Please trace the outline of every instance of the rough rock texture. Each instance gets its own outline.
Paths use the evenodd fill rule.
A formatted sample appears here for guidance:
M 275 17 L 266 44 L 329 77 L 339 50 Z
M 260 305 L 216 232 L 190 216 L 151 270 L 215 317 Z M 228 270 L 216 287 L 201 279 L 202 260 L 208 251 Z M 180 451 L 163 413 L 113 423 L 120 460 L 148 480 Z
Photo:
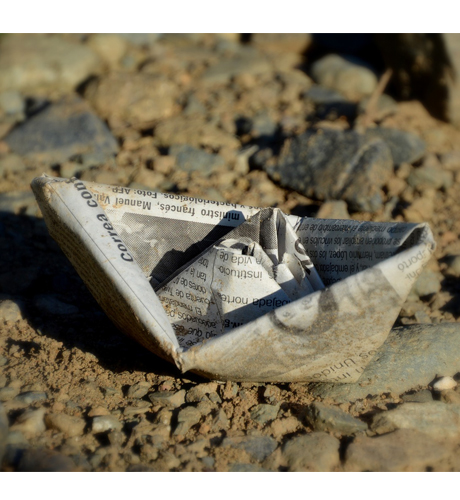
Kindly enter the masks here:
M 266 171 L 283 186 L 295 189 L 304 195 L 322 200 L 335 199 L 344 199 L 353 210 L 375 211 L 382 206 L 382 198 L 380 189 L 390 177 L 393 167 L 390 150 L 383 141 L 376 139 L 368 139 L 364 136 L 353 131 L 318 130 L 312 129 L 297 137 L 287 140 L 283 148 L 277 166 L 266 166 Z
M 76 97 L 70 97 L 49 106 L 39 113 L 33 116 L 11 132 L 5 139 L 10 148 L 18 154 L 40 161 L 52 164 L 63 162 L 71 157 L 80 155 L 86 157 L 88 162 L 94 159 L 95 163 L 103 163 L 105 159 L 112 158 L 118 151 L 118 146 L 116 140 L 102 120 L 94 114 L 90 107 L 83 101 Z
M 455 374 L 460 370 L 460 326 L 456 324 L 444 324 L 437 325 L 415 325 L 407 327 L 397 328 L 391 331 L 387 339 L 374 356 L 356 384 L 316 384 L 312 386 L 312 394 L 331 398 L 338 402 L 351 401 L 375 394 L 388 393 L 400 394 L 416 387 L 427 385 L 435 378 L 438 373 Z

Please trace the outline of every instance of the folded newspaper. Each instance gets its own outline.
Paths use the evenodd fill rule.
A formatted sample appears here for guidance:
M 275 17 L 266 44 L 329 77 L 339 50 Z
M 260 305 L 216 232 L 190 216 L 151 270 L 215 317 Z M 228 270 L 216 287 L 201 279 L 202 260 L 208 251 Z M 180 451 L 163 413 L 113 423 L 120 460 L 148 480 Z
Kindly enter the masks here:
M 58 243 L 101 306 L 118 328 L 158 355 L 174 363 L 184 372 L 189 370 L 213 379 L 262 382 L 324 381 L 349 383 L 357 381 L 378 347 L 384 342 L 411 288 L 436 247 L 428 224 L 359 222 L 352 220 L 326 220 L 286 215 L 279 209 L 250 207 L 151 191 L 42 176 L 33 180 L 32 187 L 51 235 Z

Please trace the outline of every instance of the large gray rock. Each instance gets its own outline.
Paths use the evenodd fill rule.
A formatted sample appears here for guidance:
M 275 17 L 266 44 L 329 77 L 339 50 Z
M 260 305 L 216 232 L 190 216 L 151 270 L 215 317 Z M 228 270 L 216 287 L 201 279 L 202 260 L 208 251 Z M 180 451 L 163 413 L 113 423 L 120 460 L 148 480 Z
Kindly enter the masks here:
M 103 121 L 95 115 L 87 104 L 78 97 L 69 97 L 49 106 L 14 129 L 5 139 L 12 151 L 35 160 L 51 163 L 61 163 L 73 156 L 81 155 L 84 164 L 86 159 L 95 163 L 102 163 L 106 160 L 113 157 L 118 151 L 118 144 Z
M 304 133 L 286 142 L 276 165 L 267 164 L 263 167 L 274 179 L 279 181 L 282 186 L 297 190 L 306 196 L 322 200 L 335 199 L 344 199 L 352 210 L 377 211 L 382 205 L 381 189 L 393 172 L 393 163 L 389 148 L 383 140 L 369 138 L 354 131 L 340 131 L 328 129 L 309 129 Z
M 338 402 L 346 402 L 365 398 L 370 395 L 389 393 L 401 394 L 419 386 L 427 386 L 438 374 L 453 375 L 460 370 L 460 324 L 454 323 L 443 323 L 435 325 L 414 325 L 393 329 L 384 343 L 378 350 L 371 361 L 365 369 L 358 382 L 354 384 L 312 384 L 311 391 L 313 395 L 325 398 L 331 398 Z
M 339 451 L 340 443 L 338 439 L 324 432 L 315 432 L 295 437 L 288 441 L 283 447 L 283 455 L 288 467 L 290 471 L 306 471 L 329 472 L 339 465 Z
M 0 91 L 12 89 L 23 91 L 32 90 L 36 92 L 37 88 L 51 88 L 66 91 L 72 90 L 91 75 L 98 72 L 100 63 L 99 59 L 93 51 L 83 45 L 75 44 L 59 36 L 28 34 L 26 35 L 8 35 L 3 37 L 0 43 Z
M 383 434 L 398 429 L 414 429 L 429 435 L 435 438 L 443 438 L 454 439 L 460 436 L 460 404 L 446 404 L 436 401 L 425 403 L 405 403 L 395 409 L 378 414 L 373 419 L 370 429 L 379 434 Z
M 379 127 L 366 129 L 366 136 L 370 138 L 381 139 L 387 144 L 391 152 L 394 164 L 399 165 L 404 162 L 409 163 L 413 163 L 421 159 L 425 152 L 426 147 L 424 142 L 420 137 L 415 134 L 398 129 Z
M 452 446 L 438 441 L 418 431 L 406 429 L 402 429 L 385 435 L 371 438 L 359 435 L 348 447 L 345 456 L 345 470 L 350 471 L 400 472 L 407 471 L 416 471 L 425 472 L 427 467 L 432 466 L 440 461 L 449 457 L 453 452 Z

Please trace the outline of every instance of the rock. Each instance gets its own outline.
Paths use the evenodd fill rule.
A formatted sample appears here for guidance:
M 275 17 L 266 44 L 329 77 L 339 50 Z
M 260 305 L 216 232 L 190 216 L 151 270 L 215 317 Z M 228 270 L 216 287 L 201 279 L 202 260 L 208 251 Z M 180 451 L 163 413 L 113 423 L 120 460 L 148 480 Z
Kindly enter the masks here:
M 25 392 L 21 393 L 15 397 L 15 401 L 16 401 L 22 404 L 29 405 L 36 402 L 46 401 L 48 398 L 47 394 L 44 392 L 30 391 Z
M 435 325 L 413 325 L 393 329 L 384 343 L 377 351 L 361 376 L 358 382 L 354 384 L 312 384 L 310 390 L 312 395 L 324 398 L 330 398 L 338 402 L 347 402 L 365 398 L 369 395 L 388 393 L 401 394 L 419 386 L 427 386 L 435 378 L 438 373 L 457 373 L 460 368 L 460 325 L 453 323 L 442 323 Z
M 91 34 L 87 42 L 89 47 L 94 50 L 101 59 L 111 67 L 116 67 L 127 51 L 128 44 L 127 40 L 117 34 L 101 33 Z
M 0 321 L 4 321 L 15 322 L 21 320 L 22 316 L 20 308 L 16 302 L 7 299 L 0 302 Z
M 433 397 L 431 391 L 427 390 L 422 390 L 411 394 L 407 394 L 402 396 L 403 401 L 405 402 L 420 403 L 424 403 L 433 401 Z
M 441 288 L 440 280 L 442 279 L 441 273 L 425 269 L 420 275 L 414 285 L 412 292 L 419 297 L 424 297 L 430 295 L 435 294 L 439 292 Z
M 457 382 L 452 377 L 448 376 L 446 377 L 442 377 L 436 381 L 433 385 L 433 390 L 438 392 L 455 388 L 457 386 Z
M 143 73 L 112 72 L 100 81 L 95 88 L 89 88 L 85 95 L 101 115 L 108 118 L 125 120 L 137 127 L 151 126 L 153 122 L 172 116 L 178 109 L 175 102 L 176 95 L 178 91 L 175 83 L 163 76 Z
M 384 412 L 375 416 L 372 421 L 371 430 L 378 434 L 382 434 L 393 431 L 397 429 L 414 429 L 435 438 L 444 439 L 442 438 L 454 439 L 460 437 L 460 405 L 451 404 L 447 405 L 437 401 L 433 401 L 426 403 L 404 403 L 395 409 Z
M 210 175 L 226 164 L 224 160 L 220 155 L 208 153 L 206 151 L 198 149 L 188 145 L 175 145 L 169 148 L 169 155 L 176 157 L 176 167 L 181 170 L 189 173 L 197 171 L 208 177 Z
M 61 316 L 78 314 L 79 310 L 76 306 L 69 304 L 63 302 L 51 295 L 40 295 L 35 298 L 34 302 L 36 307 L 42 312 L 48 314 Z
M 453 176 L 452 172 L 446 171 L 439 167 L 427 165 L 421 167 L 412 169 L 407 181 L 410 186 L 420 191 L 431 188 L 436 189 L 444 188 L 447 189 L 453 185 Z
M 92 422 L 92 433 L 100 433 L 114 430 L 117 431 L 121 431 L 123 425 L 115 416 L 111 415 L 105 415 L 93 417 Z
M 185 399 L 189 403 L 198 402 L 204 399 L 206 395 L 211 393 L 215 393 L 218 387 L 216 382 L 207 383 L 199 384 L 195 386 L 188 390 Z
M 91 49 L 80 44 L 75 44 L 59 36 L 49 35 L 25 34 L 27 35 L 9 35 L 2 38 L 0 54 L 0 91 L 12 89 L 24 92 L 36 92 L 37 88 L 54 89 L 61 91 L 69 91 L 74 89 L 91 75 L 99 72 L 99 59 Z
M 414 317 L 417 323 L 431 323 L 431 319 L 429 315 L 423 311 L 420 310 L 415 312 Z
M 79 156 L 83 165 L 90 166 L 103 163 L 107 160 L 113 158 L 118 151 L 118 146 L 117 142 L 103 121 L 93 113 L 91 109 L 82 99 L 75 97 L 68 97 L 50 105 L 15 128 L 5 139 L 12 151 L 23 156 L 29 157 L 35 161 L 42 161 L 50 164 L 64 162 L 72 157 Z
M 0 391 L 0 402 L 3 402 L 8 401 L 14 398 L 19 392 L 18 388 L 10 386 L 6 387 L 3 387 Z
M 328 88 L 318 85 L 314 85 L 303 94 L 303 98 L 315 103 L 315 117 L 321 120 L 335 120 L 340 117 L 343 116 L 350 120 L 355 120 L 357 113 L 357 107 L 356 103 L 348 101 L 344 96 L 337 92 Z
M 30 207 L 37 207 L 38 212 L 38 208 L 32 191 L 11 191 L 9 192 L 0 194 L 0 212 L 4 212 L 16 214 L 23 213 L 29 210 Z
M 83 418 L 69 416 L 65 414 L 61 413 L 50 413 L 45 416 L 45 423 L 48 428 L 57 430 L 66 434 L 71 437 L 78 436 L 82 435 L 86 424 Z
M 380 139 L 384 141 L 390 149 L 394 164 L 397 166 L 403 163 L 413 163 L 421 159 L 425 152 L 426 147 L 424 141 L 418 136 L 412 133 L 397 129 L 380 127 L 376 127 L 367 129 L 365 135 L 369 138 Z
M 428 466 L 432 466 L 441 460 L 449 457 L 452 453 L 452 447 L 447 444 L 441 443 L 427 435 L 411 429 L 402 429 L 385 435 L 371 438 L 362 436 L 358 436 L 348 447 L 345 454 L 345 470 L 350 471 L 400 472 L 416 471 L 425 472 Z
M 0 367 L 7 365 L 9 361 L 5 356 L 0 356 Z
M 4 407 L 0 402 L 0 467 L 1 465 L 6 451 L 8 432 L 9 432 L 8 425 L 8 418 Z
M 177 116 L 161 121 L 155 128 L 154 136 L 160 147 L 168 147 L 175 144 L 186 144 L 198 148 L 204 146 L 210 147 L 215 150 L 225 148 L 236 150 L 240 148 L 240 141 L 232 135 L 218 128 L 213 124 L 206 121 L 203 117 L 199 117 L 186 119 L 181 116 Z
M 140 382 L 135 384 L 129 387 L 127 393 L 127 397 L 140 399 L 142 398 L 149 392 L 151 385 L 149 382 L 144 382 Z
M 230 447 L 244 450 L 255 459 L 260 462 L 266 459 L 277 448 L 277 444 L 276 440 L 269 436 L 245 436 L 241 437 L 226 437 L 222 442 L 221 447 Z
M 312 38 L 311 34 L 303 33 L 254 33 L 251 37 L 251 44 L 260 50 L 272 52 L 294 52 L 299 54 L 303 54 L 311 44 Z
M 46 410 L 43 408 L 36 410 L 27 410 L 17 418 L 16 423 L 11 427 L 11 431 L 19 431 L 23 433 L 26 437 L 32 437 L 46 430 L 46 427 L 44 421 L 44 415 Z
M 0 108 L 5 114 L 10 115 L 23 115 L 25 108 L 25 103 L 20 93 L 16 90 L 11 89 L 0 93 Z
M 263 57 L 256 53 L 240 54 L 232 58 L 225 58 L 207 68 L 204 72 L 201 78 L 201 82 L 206 85 L 217 85 L 226 83 L 236 76 L 242 74 L 258 75 L 272 71 L 272 68 L 269 62 Z
M 328 129 L 310 129 L 301 135 L 286 141 L 279 158 L 277 166 L 268 164 L 263 167 L 274 180 L 278 180 L 282 186 L 292 188 L 304 195 L 322 200 L 344 199 L 353 210 L 376 211 L 382 206 L 381 188 L 391 176 L 393 169 L 390 150 L 382 140 L 368 138 L 354 131 L 340 131 Z
M 346 202 L 341 200 L 335 201 L 328 201 L 323 203 L 320 208 L 317 214 L 316 213 L 316 218 L 323 219 L 350 219 L 350 215 L 349 215 Z
M 312 64 L 310 72 L 314 80 L 321 85 L 335 90 L 353 99 L 360 99 L 371 94 L 377 85 L 377 78 L 375 73 L 370 69 L 364 63 L 353 58 L 346 59 L 336 54 L 328 54 Z
M 368 428 L 367 424 L 355 418 L 349 414 L 338 408 L 326 405 L 318 402 L 310 405 L 307 410 L 306 419 L 309 425 L 316 431 L 336 432 L 341 434 L 348 435 L 366 431 Z
M 185 398 L 186 390 L 181 390 L 176 392 L 170 391 L 161 391 L 150 393 L 148 396 L 151 402 L 155 405 L 159 404 L 168 408 L 177 408 L 181 406 L 185 403 Z
M 275 404 L 280 402 L 282 400 L 280 388 L 275 385 L 266 385 L 263 395 L 267 403 L 271 404 Z
M 177 417 L 178 424 L 173 434 L 177 436 L 178 435 L 185 435 L 192 426 L 198 423 L 201 419 L 201 415 L 200 411 L 196 408 L 192 406 L 189 406 L 180 410 Z
M 19 463 L 18 468 L 18 472 L 72 472 L 77 470 L 75 464 L 72 459 L 54 451 L 38 449 L 31 449 L 25 451 Z
M 250 415 L 252 420 L 262 425 L 272 420 L 276 419 L 280 408 L 280 404 L 273 405 L 269 404 L 261 404 L 254 407 L 251 411 Z
M 229 420 L 226 414 L 222 408 L 220 408 L 214 415 L 211 427 L 213 432 L 216 432 L 222 430 L 226 430 L 229 428 L 230 424 Z
M 339 453 L 340 443 L 338 439 L 324 432 L 314 432 L 309 434 L 303 435 L 290 439 L 283 447 L 282 451 L 287 463 L 288 470 L 295 472 L 306 471 L 329 472 L 336 468 L 340 464 Z

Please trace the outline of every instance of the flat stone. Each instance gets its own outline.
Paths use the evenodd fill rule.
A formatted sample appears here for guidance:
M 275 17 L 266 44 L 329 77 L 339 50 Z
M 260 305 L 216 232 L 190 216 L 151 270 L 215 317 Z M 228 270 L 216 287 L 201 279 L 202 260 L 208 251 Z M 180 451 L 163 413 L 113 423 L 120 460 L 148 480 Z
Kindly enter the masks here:
M 444 439 L 442 438 L 454 439 L 460 437 L 460 405 L 454 404 L 446 404 L 436 401 L 424 403 L 405 403 L 394 409 L 378 414 L 372 419 L 371 430 L 379 434 L 387 433 L 399 429 L 414 429 L 435 438 Z
M 18 468 L 18 472 L 72 472 L 77 470 L 75 464 L 71 458 L 54 451 L 39 449 L 30 449 L 25 451 L 19 463 Z
M 52 164 L 64 162 L 72 157 L 80 156 L 83 165 L 86 161 L 89 166 L 94 166 L 114 157 L 118 150 L 117 142 L 103 121 L 96 115 L 92 111 L 86 102 L 77 97 L 67 97 L 47 107 L 18 126 L 4 139 L 13 152 L 30 158 L 36 161 L 41 161 Z
M 211 175 L 212 173 L 225 165 L 225 161 L 220 155 L 208 153 L 206 151 L 198 149 L 188 145 L 174 145 L 169 150 L 169 155 L 176 157 L 176 167 L 180 170 L 187 172 L 191 172 L 198 171 L 204 175 L 207 176 Z
M 64 303 L 55 297 L 50 295 L 42 295 L 36 297 L 34 301 L 35 305 L 40 311 L 45 313 L 59 316 L 72 315 L 77 314 L 79 311 L 77 307 L 71 304 Z
M 395 165 L 399 165 L 403 163 L 413 163 L 421 159 L 425 153 L 426 147 L 424 142 L 420 137 L 415 134 L 398 129 L 379 127 L 367 129 L 366 136 L 370 138 L 382 139 L 389 147 Z
M 140 399 L 144 397 L 149 391 L 151 386 L 151 384 L 147 382 L 139 382 L 129 387 L 127 392 L 127 396 L 131 398 L 135 398 Z
M 82 44 L 76 44 L 55 35 L 47 35 L 27 34 L 25 35 L 9 35 L 4 37 L 1 42 L 0 61 L 0 91 L 12 89 L 20 91 L 36 92 L 37 88 L 56 89 L 63 91 L 69 91 L 74 89 L 91 75 L 98 73 L 100 66 L 99 59 L 93 51 Z
M 45 392 L 33 391 L 29 391 L 18 394 L 15 398 L 15 402 L 16 401 L 23 404 L 29 405 L 36 402 L 46 401 L 48 398 L 47 394 Z
M 172 81 L 161 75 L 143 73 L 113 72 L 100 81 L 94 89 L 90 87 L 85 96 L 94 106 L 101 116 L 125 120 L 135 126 L 144 127 L 154 122 L 171 116 L 178 111 L 175 101 L 178 90 L 177 85 Z
M 329 472 L 335 469 L 340 464 L 339 451 L 340 443 L 338 439 L 324 432 L 315 432 L 308 434 L 292 438 L 283 447 L 282 451 L 289 470 L 294 472 L 306 471 Z
M 316 431 L 336 432 L 341 434 L 348 435 L 366 431 L 368 428 L 367 424 L 336 407 L 326 405 L 318 402 L 310 405 L 307 410 L 306 419 L 309 425 Z
M 275 451 L 278 446 L 276 440 L 269 436 L 244 436 L 240 437 L 228 437 L 223 440 L 221 446 L 224 447 L 230 447 L 244 450 L 255 459 L 260 462 L 264 460 Z
M 186 390 L 181 390 L 176 392 L 170 391 L 159 391 L 151 393 L 148 396 L 151 402 L 155 405 L 159 404 L 166 407 L 171 408 L 177 408 L 181 406 L 185 403 L 185 398 Z
M 359 436 L 347 447 L 345 455 L 345 470 L 350 471 L 400 472 L 418 471 L 425 472 L 428 466 L 432 466 L 441 460 L 448 458 L 453 452 L 451 445 L 439 442 L 427 435 L 411 429 L 402 429 L 385 435 L 371 438 L 363 436 Z
M 268 163 L 262 166 L 273 179 L 279 181 L 282 186 L 291 188 L 308 197 L 323 200 L 344 200 L 352 210 L 375 211 L 382 206 L 381 188 L 393 173 L 393 164 L 388 146 L 381 140 L 368 138 L 354 131 L 340 131 L 328 129 L 309 129 L 305 133 L 286 141 L 276 165 Z
M 426 386 L 431 383 L 438 373 L 454 374 L 460 371 L 460 325 L 455 323 L 443 323 L 428 325 L 413 325 L 393 329 L 384 343 L 377 351 L 373 358 L 365 369 L 358 382 L 354 384 L 311 384 L 310 389 L 312 395 L 324 398 L 330 398 L 338 402 L 347 402 L 365 398 L 369 395 L 388 393 L 401 394 L 417 387 Z
M 262 425 L 270 421 L 274 420 L 277 416 L 280 408 L 280 404 L 273 405 L 269 404 L 259 404 L 251 410 L 250 417 L 251 415 L 251 419 Z
M 177 417 L 178 424 L 173 434 L 176 435 L 185 435 L 192 426 L 198 423 L 201 419 L 201 415 L 200 411 L 196 408 L 192 406 L 189 406 L 180 410 Z
M 431 402 L 433 401 L 433 397 L 432 392 L 426 389 L 424 390 L 418 391 L 412 394 L 406 394 L 402 396 L 402 398 L 404 402 L 416 403 L 422 403 Z
M 98 433 L 110 431 L 114 430 L 119 431 L 122 429 L 123 425 L 115 416 L 111 415 L 106 415 L 100 416 L 93 417 L 92 422 L 92 430 L 94 433 Z
M 66 434 L 71 437 L 78 436 L 82 435 L 86 424 L 84 419 L 78 417 L 74 417 L 61 413 L 50 413 L 45 416 L 45 423 L 48 428 L 57 430 Z
M 353 58 L 346 59 L 336 54 L 328 54 L 312 64 L 311 71 L 311 75 L 316 82 L 320 84 L 342 93 L 354 99 L 359 99 L 372 93 L 377 84 L 377 75 L 364 63 Z
M 21 310 L 19 306 L 16 302 L 7 299 L 0 302 L 0 320 L 6 321 L 13 322 L 19 321 L 22 317 Z

